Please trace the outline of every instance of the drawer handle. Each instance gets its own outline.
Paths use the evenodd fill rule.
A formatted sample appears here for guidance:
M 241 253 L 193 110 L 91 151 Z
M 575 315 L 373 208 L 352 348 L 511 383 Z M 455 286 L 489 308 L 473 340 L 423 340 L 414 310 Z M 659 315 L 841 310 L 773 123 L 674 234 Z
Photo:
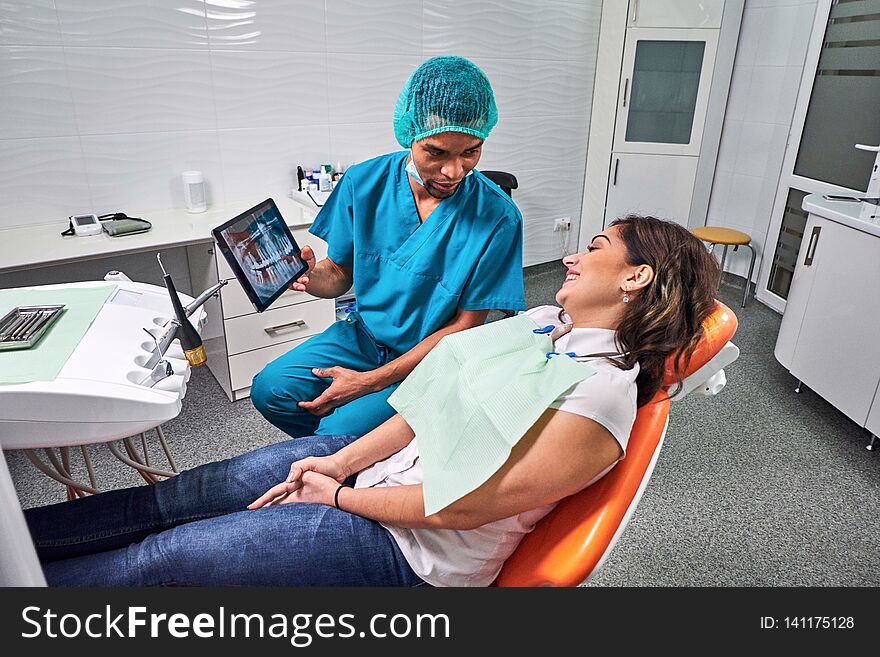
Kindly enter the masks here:
M 804 266 L 811 266 L 812 264 L 818 242 L 819 235 L 821 231 L 821 226 L 815 226 L 812 231 L 804 262 Z
M 264 329 L 265 332 L 269 334 L 277 332 L 285 329 L 294 328 L 300 328 L 306 326 L 305 320 L 299 319 L 291 322 L 286 323 L 274 326 L 266 327 Z

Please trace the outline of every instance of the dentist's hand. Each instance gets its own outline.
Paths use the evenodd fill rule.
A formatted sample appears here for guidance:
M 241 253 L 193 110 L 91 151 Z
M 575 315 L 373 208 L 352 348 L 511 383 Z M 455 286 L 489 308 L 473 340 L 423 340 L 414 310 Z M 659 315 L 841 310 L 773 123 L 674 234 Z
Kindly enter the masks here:
M 303 261 L 307 264 L 308 268 L 307 272 L 289 286 L 289 289 L 297 291 L 305 292 L 309 281 L 309 274 L 314 268 L 316 264 L 316 257 L 312 248 L 308 245 L 304 245 L 301 250 L 300 256 Z
M 312 401 L 300 401 L 297 406 L 317 416 L 325 415 L 337 407 L 382 388 L 378 385 L 372 372 L 360 372 L 336 366 L 322 369 L 317 368 L 312 370 L 313 375 L 322 378 L 329 378 L 333 380 L 330 386 L 320 395 Z
M 308 457 L 292 463 L 288 476 L 285 481 L 271 488 L 246 508 L 253 510 L 268 505 L 286 503 L 297 501 L 316 501 L 312 500 L 298 499 L 302 495 L 297 493 L 304 488 L 307 479 L 312 480 L 312 473 L 330 479 L 337 484 L 333 487 L 333 492 L 346 478 L 348 474 L 343 466 L 332 456 L 325 457 Z M 314 492 L 309 490 L 309 495 Z

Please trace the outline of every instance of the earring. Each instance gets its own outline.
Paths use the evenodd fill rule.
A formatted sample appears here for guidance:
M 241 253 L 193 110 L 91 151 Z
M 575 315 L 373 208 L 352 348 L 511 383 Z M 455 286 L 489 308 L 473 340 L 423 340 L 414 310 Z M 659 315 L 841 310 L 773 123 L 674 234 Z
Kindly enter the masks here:
M 623 303 L 628 303 L 630 302 L 630 298 L 628 294 L 628 290 L 624 290 L 623 301 Z

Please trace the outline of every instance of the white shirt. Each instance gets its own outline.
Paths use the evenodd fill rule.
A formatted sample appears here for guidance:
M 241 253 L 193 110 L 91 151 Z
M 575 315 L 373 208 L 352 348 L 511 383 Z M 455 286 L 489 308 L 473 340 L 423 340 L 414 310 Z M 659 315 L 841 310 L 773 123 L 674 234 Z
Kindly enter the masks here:
M 487 524 L 472 530 L 434 529 L 410 529 L 384 525 L 395 539 L 412 569 L 424 580 L 433 586 L 487 586 L 496 578 L 504 563 L 525 535 L 533 530 L 536 523 L 555 507 L 554 503 Z M 595 374 L 572 387 L 551 404 L 552 408 L 592 419 L 607 429 L 618 442 L 625 454 L 628 438 L 636 416 L 636 380 L 639 370 L 638 364 L 631 370 L 621 370 L 601 357 L 582 358 L 590 354 L 617 352 L 612 329 L 571 328 L 558 307 L 540 306 L 525 313 L 540 327 L 553 325 L 554 349 L 561 354 L 574 352 L 596 370 Z M 357 478 L 355 488 L 421 484 L 423 479 L 416 441 L 412 440 L 407 446 L 387 459 L 379 462 L 362 471 Z M 588 483 L 594 483 L 611 469 L 612 465 Z

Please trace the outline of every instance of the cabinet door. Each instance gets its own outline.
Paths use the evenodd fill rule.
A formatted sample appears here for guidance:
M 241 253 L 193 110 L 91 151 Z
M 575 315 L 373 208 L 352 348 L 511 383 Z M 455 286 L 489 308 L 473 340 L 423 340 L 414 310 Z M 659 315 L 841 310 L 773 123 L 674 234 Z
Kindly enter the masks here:
M 724 5 L 724 0 L 630 0 L 630 4 L 627 25 L 635 27 L 675 28 L 720 28 Z
M 620 152 L 694 155 L 699 154 L 715 58 L 718 30 L 678 30 L 629 28 L 626 37 L 613 151 Z
M 774 352 L 777 359 L 786 369 L 791 370 L 795 350 L 818 266 L 811 252 L 818 248 L 820 240 L 824 243 L 823 235 L 828 236 L 827 224 L 831 223 L 815 215 L 809 215 L 797 253 L 798 255 L 791 281 L 789 296 L 778 335 Z
M 878 392 L 874 399 L 865 427 L 875 435 L 880 436 L 880 392 Z
M 651 215 L 672 220 L 687 227 L 698 158 L 689 156 L 649 155 L 622 153 L 613 153 L 606 206 L 605 225 L 617 218 L 630 214 Z
M 877 338 L 880 313 L 880 239 L 834 222 L 823 221 L 820 236 L 814 247 L 804 257 L 813 256 L 814 279 L 798 337 L 791 368 L 791 373 L 861 426 L 865 424 L 880 378 L 880 342 Z

